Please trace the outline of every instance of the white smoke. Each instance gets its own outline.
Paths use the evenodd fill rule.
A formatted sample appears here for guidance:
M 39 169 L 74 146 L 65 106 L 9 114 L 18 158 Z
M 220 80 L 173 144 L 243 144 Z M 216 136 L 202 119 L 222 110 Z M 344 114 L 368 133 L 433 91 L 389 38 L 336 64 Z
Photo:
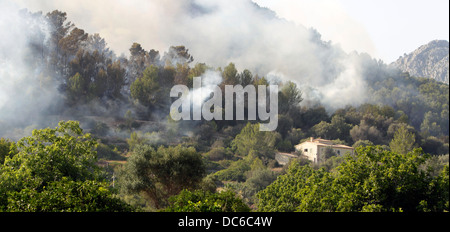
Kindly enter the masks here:
M 23 125 L 24 127 L 32 124 L 38 120 L 40 115 L 45 112 L 50 105 L 55 102 L 58 92 L 52 78 L 43 74 L 44 54 L 43 55 L 45 45 L 49 39 L 49 29 L 45 20 L 39 14 L 34 15 L 24 10 L 20 11 L 18 7 L 12 3 L 0 1 L 0 29 L 3 33 L 0 37 L 0 136 L 5 132 L 5 125 L 13 126 L 19 124 Z
M 44 0 L 38 1 L 18 0 L 23 6 L 35 10 L 49 11 L 57 9 L 68 13 L 68 19 L 89 33 L 100 33 L 116 53 L 129 54 L 128 50 L 133 42 L 139 42 L 147 50 L 154 49 L 162 51 L 173 45 L 185 45 L 194 57 L 196 62 L 205 63 L 214 67 L 221 67 L 231 62 L 235 63 L 238 70 L 248 69 L 259 76 L 266 76 L 270 73 L 278 73 L 286 80 L 295 81 L 302 90 L 313 89 L 308 93 L 316 93 L 310 98 L 318 98 L 327 106 L 334 108 L 349 104 L 358 104 L 364 96 L 365 90 L 357 58 L 352 58 L 337 45 L 323 41 L 320 34 L 314 30 L 278 17 L 273 11 L 258 6 L 250 0 L 154 0 L 150 1 L 144 0 L 95 0 L 66 1 Z
M 220 72 L 211 70 L 207 70 L 204 74 L 200 76 L 201 84 L 200 88 L 192 89 L 187 97 L 188 99 L 192 99 L 192 107 L 198 109 L 196 110 L 201 110 L 202 106 L 202 105 L 207 98 L 209 98 L 211 93 L 214 92 L 214 88 L 220 84 L 221 83 L 223 79 Z M 198 77 L 194 77 L 194 81 L 196 78 Z

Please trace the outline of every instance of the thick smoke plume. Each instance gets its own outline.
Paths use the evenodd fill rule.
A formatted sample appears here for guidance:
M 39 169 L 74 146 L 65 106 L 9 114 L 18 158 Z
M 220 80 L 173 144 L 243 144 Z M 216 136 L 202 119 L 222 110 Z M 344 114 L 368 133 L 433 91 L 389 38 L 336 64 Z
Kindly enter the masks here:
M 57 99 L 59 99 L 59 94 L 57 87 L 52 79 L 54 77 L 47 76 L 43 73 L 45 61 L 45 46 L 49 39 L 49 33 L 50 29 L 44 19 L 38 14 L 34 15 L 24 10 L 19 11 L 18 7 L 3 1 L 0 4 L 0 30 L 4 32 L 0 37 L 0 136 L 8 131 L 8 127 L 13 128 L 18 125 L 31 125 L 40 121 L 42 115 L 47 113 L 53 104 L 57 104 Z M 13 134 L 17 134 L 16 130 Z
M 304 104 L 321 103 L 330 111 L 348 105 L 356 105 L 365 102 L 365 80 L 359 54 L 347 54 L 338 46 L 322 40 L 321 36 L 316 30 L 299 25 L 280 18 L 271 10 L 261 7 L 249 0 L 219 0 L 215 1 L 199 0 L 160 0 L 146 1 L 142 0 L 128 1 L 115 0 L 109 1 L 55 1 L 51 0 L 35 1 L 18 1 L 33 11 L 41 10 L 47 12 L 57 9 L 68 13 L 68 19 L 91 34 L 98 33 L 103 37 L 116 53 L 129 54 L 128 50 L 133 42 L 141 43 L 145 50 L 158 49 L 161 55 L 171 45 L 184 45 L 195 58 L 194 63 L 205 63 L 214 67 L 224 67 L 230 62 L 234 63 L 239 70 L 248 69 L 254 74 L 270 79 L 295 82 L 303 92 Z M 0 43 L 0 121 L 32 124 L 58 103 L 60 98 L 55 81 L 48 81 L 57 78 L 42 73 L 45 54 L 50 29 L 47 22 L 41 18 L 33 18 L 33 14 L 20 12 L 18 7 L 8 1 L 1 1 L 0 6 L 0 29 L 7 33 L 2 34 Z
M 330 108 L 359 103 L 364 98 L 354 93 L 364 93 L 364 85 L 360 75 L 357 59 L 349 56 L 338 46 L 322 41 L 320 34 L 316 31 L 280 18 L 271 10 L 261 7 L 249 0 L 219 0 L 215 1 L 201 0 L 158 0 L 146 1 L 142 0 L 126 1 L 115 0 L 111 1 L 94 1 L 82 0 L 78 2 L 45 0 L 38 3 L 34 1 L 21 1 L 34 8 L 47 7 L 48 11 L 58 9 L 68 12 L 69 18 L 74 22 L 92 33 L 100 33 L 118 54 L 123 53 L 128 55 L 128 49 L 133 42 L 140 42 L 146 50 L 155 49 L 162 51 L 173 45 L 185 45 L 195 58 L 195 62 L 202 62 L 217 67 L 222 67 L 230 62 L 234 62 L 239 70 L 246 68 L 263 77 L 271 73 L 277 73 L 289 80 L 295 81 L 304 90 L 314 88 L 319 95 L 310 97 L 324 99 L 323 103 Z M 336 95 L 343 96 L 336 99 Z M 331 98 L 332 102 L 326 100 Z

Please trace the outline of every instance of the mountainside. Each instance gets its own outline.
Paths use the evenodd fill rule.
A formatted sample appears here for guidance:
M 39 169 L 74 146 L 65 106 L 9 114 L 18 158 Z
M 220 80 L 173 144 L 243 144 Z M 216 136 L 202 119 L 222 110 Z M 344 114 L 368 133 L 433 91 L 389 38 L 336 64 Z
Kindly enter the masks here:
M 393 63 L 391 64 L 396 67 L 397 67 L 413 76 L 430 78 L 449 84 L 449 42 L 444 40 L 434 40 L 427 44 L 420 47 L 411 53 L 403 56 Z

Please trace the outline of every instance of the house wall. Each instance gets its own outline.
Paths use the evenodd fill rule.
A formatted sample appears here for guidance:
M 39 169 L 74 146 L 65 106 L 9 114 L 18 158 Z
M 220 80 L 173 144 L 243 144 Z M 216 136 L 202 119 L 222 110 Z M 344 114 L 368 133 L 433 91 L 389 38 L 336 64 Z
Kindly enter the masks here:
M 296 146 L 296 150 L 298 150 L 302 151 L 302 154 L 308 158 L 310 160 L 314 162 L 317 162 L 317 144 L 309 142 L 305 142 Z M 306 148 L 306 152 L 305 150 Z
M 332 148 L 337 155 L 344 155 L 348 153 L 353 154 L 353 149 L 347 148 L 340 148 L 332 147 Z M 327 146 L 319 146 L 318 151 L 319 151 L 318 154 L 319 158 L 325 151 L 326 147 L 329 147 Z
M 337 148 L 333 148 L 338 155 L 344 155 L 348 153 L 352 155 L 353 155 L 353 149 Z M 339 150 L 339 154 L 338 152 Z
M 320 145 L 316 143 L 312 142 L 305 142 L 296 146 L 295 145 L 296 150 L 301 150 L 303 155 L 313 162 L 316 163 L 319 161 L 326 148 L 330 146 L 326 145 Z M 353 154 L 353 149 L 349 148 L 344 148 L 332 147 L 333 150 L 339 155 L 344 155 L 347 153 Z

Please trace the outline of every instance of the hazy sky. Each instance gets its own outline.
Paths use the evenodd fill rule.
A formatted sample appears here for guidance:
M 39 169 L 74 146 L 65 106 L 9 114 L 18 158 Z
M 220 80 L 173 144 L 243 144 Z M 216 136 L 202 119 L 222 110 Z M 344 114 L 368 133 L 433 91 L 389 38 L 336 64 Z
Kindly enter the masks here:
M 306 26 L 317 28 L 324 38 L 340 44 L 346 51 L 353 50 L 364 51 L 389 63 L 397 59 L 400 55 L 411 52 L 420 46 L 436 39 L 449 40 L 449 0 L 313 0 L 253 0 L 259 4 L 277 12 L 279 16 Z
M 392 62 L 405 53 L 411 52 L 420 46 L 436 39 L 449 40 L 449 0 L 444 0 L 252 0 L 262 6 L 265 6 L 273 10 L 280 16 L 296 23 L 315 28 L 320 32 L 325 40 L 330 40 L 336 44 L 340 44 L 343 49 L 348 52 L 355 50 L 359 52 L 367 52 L 372 56 L 388 63 Z M 156 22 L 145 22 L 145 14 L 157 14 L 161 12 L 152 12 L 152 4 L 164 4 L 166 1 L 158 0 L 147 1 L 141 0 L 128 1 L 122 0 L 109 1 L 95 0 L 84 1 L 62 0 L 15 0 L 18 5 L 33 11 L 40 11 L 46 12 L 56 9 L 67 12 L 70 20 L 90 33 L 99 33 L 118 54 L 127 50 L 132 42 L 142 42 L 145 48 L 145 41 L 157 36 L 145 30 L 147 24 Z M 154 38 L 152 48 L 160 49 L 166 45 Z M 163 28 L 165 18 L 157 22 Z M 133 38 L 125 37 L 127 33 Z M 206 0 L 197 0 L 203 2 L 209 2 Z M 136 41 L 122 41 L 132 39 Z M 140 31 L 137 34 L 133 30 Z M 149 9 L 150 13 L 144 9 Z

